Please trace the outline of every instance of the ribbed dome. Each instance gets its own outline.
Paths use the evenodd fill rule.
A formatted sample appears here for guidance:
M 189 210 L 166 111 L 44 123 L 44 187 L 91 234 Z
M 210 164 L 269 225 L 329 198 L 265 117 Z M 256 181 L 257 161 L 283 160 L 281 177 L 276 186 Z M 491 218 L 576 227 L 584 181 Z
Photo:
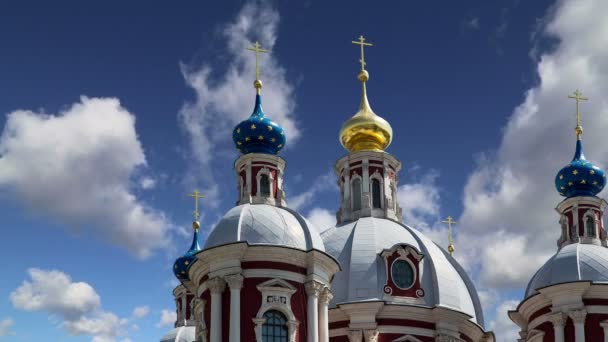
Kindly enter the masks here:
M 471 280 L 459 264 L 442 249 L 418 231 L 391 220 L 371 217 L 366 217 L 341 226 L 333 227 L 323 232 L 322 236 L 327 252 L 339 261 L 343 271 L 337 273 L 332 283 L 332 291 L 334 295 L 331 305 L 335 306 L 340 303 L 357 302 L 371 300 L 383 300 L 383 289 L 387 276 L 384 262 L 380 254 L 384 251 L 398 244 L 406 244 L 415 248 L 423 254 L 421 280 L 425 293 L 425 307 L 443 306 L 471 315 L 473 321 L 483 326 L 483 314 L 478 296 Z
M 249 118 L 241 122 L 234 128 L 233 135 L 233 140 L 238 150 L 243 154 L 256 153 L 277 154 L 284 146 L 286 141 L 283 128 L 265 116 L 261 103 L 261 95 L 257 94 L 253 112 Z
M 173 329 L 166 334 L 161 338 L 160 342 L 192 342 L 196 340 L 195 333 L 195 326 L 182 326 Z
M 608 283 L 608 248 L 591 244 L 583 244 L 578 243 L 566 245 L 562 248 L 543 265 L 532 278 L 527 287 L 525 296 L 526 298 L 536 294 L 538 289 L 552 285 L 568 282 L 585 281 Z
M 217 246 L 238 242 L 247 242 L 251 244 L 260 244 L 277 245 L 295 248 L 306 251 L 313 249 L 325 251 L 324 245 L 316 227 L 296 212 L 290 209 L 263 204 L 244 204 L 233 208 L 228 211 L 210 234 L 205 245 L 205 249 Z
M 577 140 L 575 156 L 572 161 L 558 172 L 555 179 L 555 185 L 559 194 L 568 198 L 579 196 L 594 196 L 602 190 L 606 183 L 606 176 L 604 171 L 585 159 L 582 146 L 582 140 Z

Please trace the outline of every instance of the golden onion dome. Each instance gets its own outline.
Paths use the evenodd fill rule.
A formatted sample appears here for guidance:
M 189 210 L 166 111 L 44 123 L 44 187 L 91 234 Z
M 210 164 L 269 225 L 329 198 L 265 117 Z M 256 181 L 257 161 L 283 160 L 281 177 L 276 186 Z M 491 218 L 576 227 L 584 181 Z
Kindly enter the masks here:
M 393 132 L 390 125 L 386 120 L 374 113 L 369 104 L 366 92 L 366 83 L 370 77 L 366 70 L 361 70 L 358 77 L 362 84 L 362 97 L 359 110 L 354 116 L 344 123 L 340 131 L 340 141 L 343 147 L 350 152 L 365 151 L 383 151 L 391 144 Z

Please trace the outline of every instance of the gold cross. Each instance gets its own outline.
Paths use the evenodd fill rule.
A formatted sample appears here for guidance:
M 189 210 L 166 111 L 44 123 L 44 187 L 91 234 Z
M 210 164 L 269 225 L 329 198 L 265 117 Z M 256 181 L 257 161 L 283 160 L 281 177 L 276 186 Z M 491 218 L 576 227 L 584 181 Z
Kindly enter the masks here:
M 584 97 L 582 97 L 583 94 L 577 89 L 573 94 L 575 95 L 569 95 L 568 98 L 575 99 L 576 103 L 576 126 L 575 130 L 578 138 L 582 133 L 581 119 L 580 117 L 579 104 L 581 100 L 588 100 L 588 98 Z
M 205 196 L 201 194 L 198 190 L 195 190 L 194 192 L 187 195 L 187 196 L 192 197 L 194 198 L 195 202 L 195 206 L 194 217 L 195 221 L 197 221 L 200 215 L 199 211 L 198 210 L 198 206 L 199 200 L 200 198 L 204 198 Z
M 259 65 L 259 53 L 268 53 L 271 51 L 263 49 L 262 50 L 261 46 L 257 40 L 253 46 L 249 48 L 246 48 L 247 50 L 254 51 L 256 56 L 256 80 L 260 80 Z
M 448 237 L 449 241 L 448 250 L 450 253 L 450 255 L 452 255 L 454 251 L 454 248 L 452 236 L 452 226 L 453 224 L 457 224 L 457 222 L 453 220 L 453 219 L 450 215 L 449 217 L 448 215 L 447 220 L 440 221 L 443 223 L 446 223 L 448 226 Z
M 365 38 L 361 35 L 358 39 L 358 41 L 352 41 L 352 43 L 356 45 L 360 45 L 361 49 L 361 57 L 359 61 L 361 65 L 361 70 L 365 70 L 365 65 L 366 65 L 364 57 L 364 46 L 373 46 L 373 44 L 365 42 Z

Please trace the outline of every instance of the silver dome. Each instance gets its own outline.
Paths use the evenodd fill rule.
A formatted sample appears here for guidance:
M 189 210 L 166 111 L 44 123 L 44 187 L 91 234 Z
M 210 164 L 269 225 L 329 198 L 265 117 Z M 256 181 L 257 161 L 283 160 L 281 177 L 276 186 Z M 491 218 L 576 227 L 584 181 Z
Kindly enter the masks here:
M 303 217 L 291 209 L 262 204 L 243 204 L 229 210 L 211 232 L 205 244 L 205 249 L 217 246 L 238 242 L 247 242 L 251 244 L 262 244 L 277 245 L 295 248 L 306 251 L 313 249 L 325 251 L 323 242 L 316 227 Z
M 536 294 L 538 289 L 557 284 L 567 282 L 583 281 L 602 282 L 608 282 L 608 248 L 596 245 L 575 243 L 564 246 L 541 267 L 531 279 L 526 289 L 526 298 Z
M 196 340 L 195 333 L 195 326 L 182 326 L 173 329 L 166 334 L 161 338 L 160 342 L 193 342 Z
M 483 313 L 477 293 L 469 277 L 456 261 L 427 237 L 415 230 L 392 220 L 369 217 L 365 217 L 344 225 L 331 228 L 323 232 L 322 236 L 327 252 L 340 262 L 342 270 L 336 274 L 332 283 L 332 292 L 334 296 L 331 305 L 372 300 L 384 300 L 383 288 L 387 277 L 385 265 L 380 253 L 398 244 L 408 244 L 420 251 L 424 256 L 422 263 L 421 284 L 425 291 L 424 306 L 441 306 L 453 309 L 470 315 L 473 321 L 483 326 Z

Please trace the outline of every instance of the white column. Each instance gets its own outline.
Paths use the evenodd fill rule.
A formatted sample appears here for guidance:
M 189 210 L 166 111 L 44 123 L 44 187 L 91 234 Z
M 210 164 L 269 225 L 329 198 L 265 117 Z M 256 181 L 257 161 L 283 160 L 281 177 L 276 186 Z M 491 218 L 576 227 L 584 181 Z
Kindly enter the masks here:
M 378 341 L 379 331 L 376 329 L 373 329 L 369 330 L 364 330 L 363 335 L 364 333 L 364 336 L 365 342 L 376 342 Z
M 328 315 L 328 307 L 329 303 L 333 297 L 329 289 L 330 288 L 325 287 L 321 293 L 319 299 L 319 342 L 329 342 Z
M 324 285 L 314 280 L 312 280 L 305 283 L 305 289 L 308 296 L 307 305 L 307 342 L 319 342 L 318 307 L 318 298 Z
M 363 335 L 361 330 L 349 330 L 348 335 L 349 342 L 361 342 Z
M 211 293 L 211 313 L 210 342 L 222 342 L 222 294 L 225 288 L 225 282 L 221 278 L 217 277 L 207 281 L 207 285 Z
M 575 328 L 575 342 L 585 342 L 585 322 L 587 311 L 583 309 L 579 310 L 570 311 L 568 314 L 573 321 Z
M 603 328 L 604 336 L 604 342 L 608 342 L 608 320 L 600 322 L 600 326 Z
M 566 318 L 564 314 L 565 313 L 559 312 L 552 314 L 548 316 L 548 320 L 552 322 L 554 330 L 555 340 L 555 342 L 564 342 L 564 327 L 566 322 Z
M 229 339 L 230 342 L 240 342 L 241 333 L 240 332 L 240 307 L 241 309 L 240 300 L 240 296 L 241 290 L 243 286 L 243 276 L 240 274 L 235 274 L 224 277 L 225 281 L 227 282 L 230 289 L 230 315 L 229 332 L 230 330 Z

